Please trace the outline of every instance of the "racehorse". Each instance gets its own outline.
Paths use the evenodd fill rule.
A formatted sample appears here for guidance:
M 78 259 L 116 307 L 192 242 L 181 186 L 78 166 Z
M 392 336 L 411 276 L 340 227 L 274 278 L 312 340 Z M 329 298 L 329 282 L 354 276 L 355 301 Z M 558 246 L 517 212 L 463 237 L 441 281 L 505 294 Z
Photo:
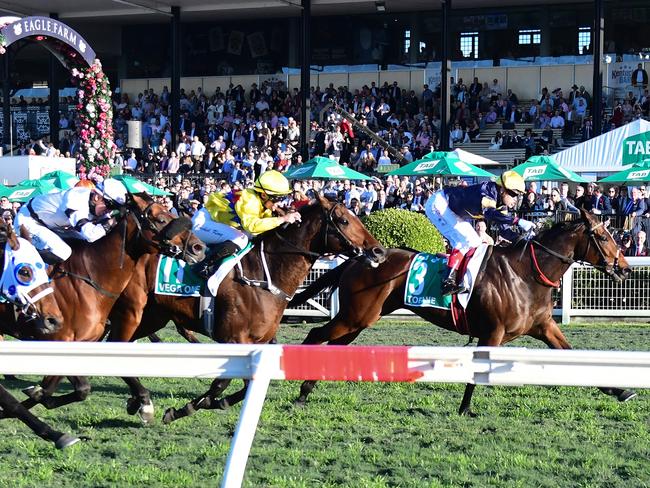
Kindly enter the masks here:
M 39 284 L 38 279 L 34 271 L 35 267 L 44 269 L 46 267 L 34 249 L 32 254 L 39 260 L 32 262 L 20 259 L 17 266 L 5 266 L 1 282 L 5 283 L 5 273 L 11 274 L 25 283 L 32 283 L 38 285 L 23 296 L 25 303 L 16 295 L 16 305 L 23 310 L 23 316 L 32 322 L 35 327 L 47 331 L 59 326 L 62 316 L 56 301 L 50 291 L 50 285 L 47 279 Z M 55 430 L 32 414 L 13 397 L 4 387 L 0 385 L 0 418 L 16 418 L 21 421 L 40 437 L 54 443 L 57 448 L 62 449 L 78 442 L 78 438 Z M 5 260 L 5 248 L 6 244 L 14 252 L 19 251 L 22 246 L 32 246 L 27 240 L 19 240 L 11 225 L 0 219 L 0 259 Z M 7 304 L 7 310 L 14 316 L 13 304 Z
M 107 318 L 112 307 L 131 279 L 139 258 L 148 253 L 162 253 L 194 263 L 204 259 L 205 246 L 191 231 L 191 222 L 186 218 L 177 218 L 145 193 L 130 195 L 121 211 L 123 215 L 119 223 L 103 238 L 91 244 L 78 240 L 70 244 L 73 249 L 71 258 L 54 268 L 51 275 L 55 285 L 55 296 L 64 318 L 64 323 L 58 330 L 45 333 L 33 330 L 32 338 L 40 340 L 73 341 L 99 341 L 105 336 Z M 54 408 L 85 399 L 90 392 L 90 384 L 85 377 L 69 377 L 75 392 L 57 397 L 52 396 L 62 377 L 49 376 L 44 378 L 40 386 L 23 390 L 30 398 L 23 403 L 29 407 L 41 402 L 46 408 Z M 130 386 L 131 380 L 126 378 L 125 382 Z
M 357 218 L 342 205 L 320 198 L 300 208 L 303 222 L 269 231 L 256 238 L 254 247 L 241 261 L 243 277 L 233 269 L 220 285 L 214 305 L 215 321 L 211 339 L 224 343 L 268 343 L 274 339 L 283 313 L 290 298 L 305 278 L 316 259 L 325 253 L 349 253 L 366 256 L 373 261 L 380 262 L 385 251 Z M 153 293 L 156 277 L 157 259 L 153 256 L 145 256 L 139 261 L 136 273 L 111 313 L 110 341 L 131 341 L 147 336 L 165 326 L 169 320 L 186 329 L 202 332 L 202 320 L 199 310 L 200 298 L 163 296 Z M 212 384 L 209 391 L 181 409 L 169 409 L 163 418 L 166 423 L 190 414 L 199 409 L 222 408 L 243 399 L 247 386 L 247 382 L 242 390 L 224 400 L 217 400 L 231 380 L 216 379 Z M 129 401 L 130 413 L 135 413 L 144 405 L 151 405 L 149 392 L 140 384 L 140 388 Z M 265 276 L 265 266 L 270 274 Z M 257 280 L 253 284 L 248 279 Z
M 493 247 L 476 279 L 476 284 L 466 310 L 470 336 L 477 338 L 479 346 L 500 346 L 524 334 L 540 340 L 553 349 L 571 349 L 570 345 L 552 316 L 552 291 L 571 264 L 579 262 L 589 263 L 616 281 L 623 281 L 631 271 L 610 233 L 591 215 L 582 210 L 581 219 L 556 225 L 540 234 L 537 239 L 521 242 L 508 248 Z M 404 293 L 410 264 L 417 252 L 400 249 L 390 249 L 385 262 L 375 269 L 366 268 L 351 260 L 322 276 L 293 299 L 291 306 L 299 305 L 327 287 L 339 288 L 340 311 L 325 325 L 311 329 L 303 344 L 349 344 L 366 328 L 371 326 L 381 317 L 401 308 L 408 309 L 427 321 L 451 331 L 457 331 L 450 310 L 409 306 L 404 304 Z M 470 404 L 475 385 L 467 384 L 459 414 L 474 416 Z M 600 388 L 605 393 L 615 396 L 622 402 L 637 395 L 631 391 L 612 388 Z M 316 381 L 304 381 L 296 404 L 303 405 L 314 388 Z

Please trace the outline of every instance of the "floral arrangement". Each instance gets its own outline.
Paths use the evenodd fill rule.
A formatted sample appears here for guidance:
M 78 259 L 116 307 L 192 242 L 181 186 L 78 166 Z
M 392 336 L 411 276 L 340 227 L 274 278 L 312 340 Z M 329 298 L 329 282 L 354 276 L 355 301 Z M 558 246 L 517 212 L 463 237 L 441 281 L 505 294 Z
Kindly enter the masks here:
M 82 70 L 72 69 L 72 77 L 78 84 L 78 101 L 76 105 L 81 146 L 80 162 L 82 163 L 79 171 L 82 177 L 97 174 L 101 176 L 107 176 L 110 170 L 110 160 L 114 149 L 112 120 L 113 116 L 110 85 L 99 60 L 95 59 L 92 65 Z

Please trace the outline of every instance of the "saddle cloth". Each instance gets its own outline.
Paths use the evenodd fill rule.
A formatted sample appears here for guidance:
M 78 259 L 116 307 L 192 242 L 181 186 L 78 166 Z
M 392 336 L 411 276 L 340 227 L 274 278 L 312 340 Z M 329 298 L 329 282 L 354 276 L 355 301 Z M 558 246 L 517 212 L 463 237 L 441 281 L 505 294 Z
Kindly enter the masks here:
M 443 297 L 440 293 L 441 282 L 447 277 L 448 270 L 445 257 L 424 253 L 419 253 L 413 259 L 410 265 L 405 288 L 404 304 L 414 307 L 430 307 L 450 309 L 453 297 L 447 296 Z M 462 283 L 468 291 L 460 294 L 456 298 L 460 306 L 465 309 L 470 300 L 477 277 L 488 249 L 487 244 L 483 244 L 472 251 L 468 252 L 460 268 L 462 275 Z

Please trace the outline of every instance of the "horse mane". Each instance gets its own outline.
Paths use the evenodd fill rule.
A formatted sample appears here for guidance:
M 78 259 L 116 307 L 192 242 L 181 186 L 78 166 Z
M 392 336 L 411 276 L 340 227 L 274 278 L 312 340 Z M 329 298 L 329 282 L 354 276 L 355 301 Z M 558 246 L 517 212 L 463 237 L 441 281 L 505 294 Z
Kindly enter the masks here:
M 535 240 L 541 242 L 548 241 L 552 241 L 561 237 L 569 232 L 572 232 L 582 225 L 584 225 L 584 221 L 581 218 L 576 220 L 556 223 L 552 226 L 541 231 L 534 238 Z M 528 240 L 521 238 L 514 243 L 504 249 L 520 249 L 528 243 Z

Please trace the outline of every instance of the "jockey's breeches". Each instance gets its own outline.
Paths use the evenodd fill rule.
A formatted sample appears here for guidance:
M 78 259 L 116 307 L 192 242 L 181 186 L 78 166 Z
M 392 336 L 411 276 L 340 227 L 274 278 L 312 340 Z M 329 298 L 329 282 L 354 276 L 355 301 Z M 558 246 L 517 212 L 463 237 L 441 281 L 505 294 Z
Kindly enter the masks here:
M 449 242 L 451 247 L 465 254 L 472 248 L 475 248 L 481 245 L 482 241 L 470 222 L 465 220 L 459 216 L 449 208 L 448 199 L 443 189 L 430 196 L 425 205 L 425 212 L 430 221 Z
M 72 250 L 57 234 L 41 224 L 32 217 L 30 215 L 26 205 L 24 205 L 18 213 L 15 221 L 15 225 L 18 230 L 22 226 L 28 231 L 31 236 L 33 244 L 38 250 L 48 250 L 64 261 L 70 257 Z
M 194 214 L 192 221 L 192 229 L 195 235 L 204 242 L 208 246 L 226 241 L 230 241 L 236 244 L 241 249 L 247 246 L 249 239 L 248 235 L 243 231 L 226 224 L 213 221 L 207 209 L 201 209 Z

